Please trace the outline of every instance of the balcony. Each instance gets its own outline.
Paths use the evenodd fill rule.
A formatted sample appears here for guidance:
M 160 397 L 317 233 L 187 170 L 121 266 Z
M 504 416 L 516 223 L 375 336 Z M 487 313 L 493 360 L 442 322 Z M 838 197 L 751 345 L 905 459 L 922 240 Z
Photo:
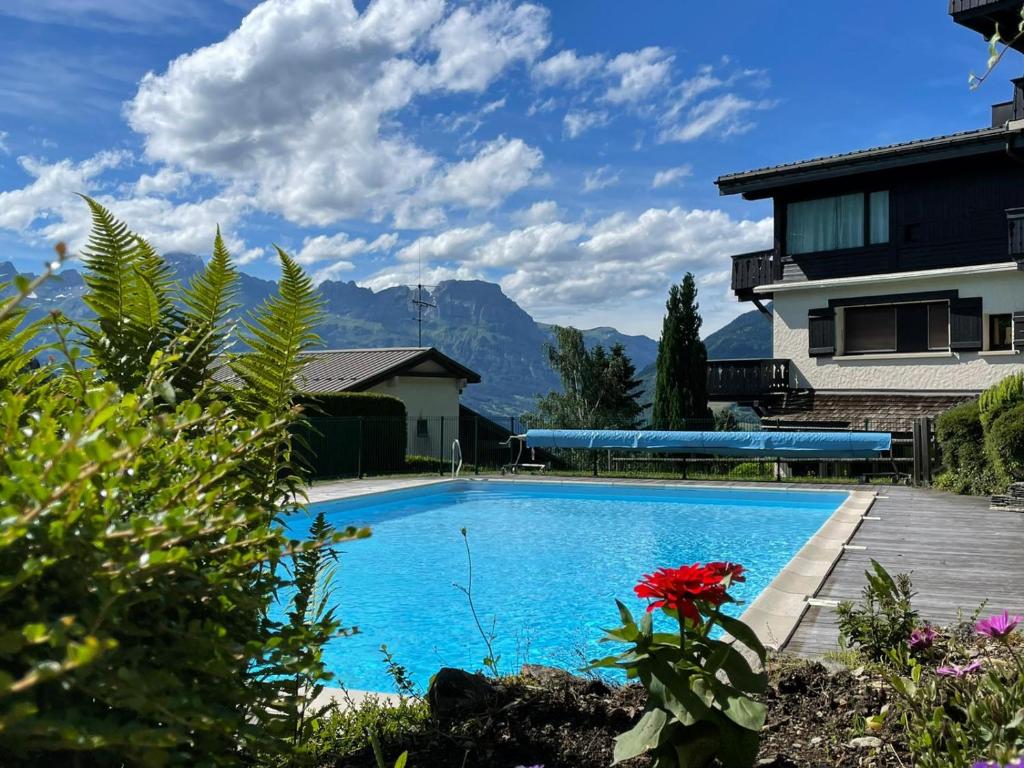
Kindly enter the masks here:
M 1007 209 L 1008 252 L 1010 259 L 1016 261 L 1020 270 L 1024 271 L 1024 208 Z
M 771 284 L 781 278 L 781 265 L 774 257 L 774 251 L 769 250 L 754 252 L 732 256 L 732 288 L 738 299 L 742 301 L 749 301 L 755 298 L 754 289 Z
M 790 387 L 790 361 L 786 359 L 738 359 L 734 360 L 708 360 L 708 389 L 710 399 L 717 401 L 753 402 L 771 395 L 786 393 Z
M 949 0 L 949 12 L 955 22 L 979 33 L 987 39 L 993 35 L 997 25 L 1003 37 L 1008 40 L 1015 38 L 1020 20 L 1021 0 Z M 1024 50 L 1024 41 L 1013 46 L 1018 50 Z

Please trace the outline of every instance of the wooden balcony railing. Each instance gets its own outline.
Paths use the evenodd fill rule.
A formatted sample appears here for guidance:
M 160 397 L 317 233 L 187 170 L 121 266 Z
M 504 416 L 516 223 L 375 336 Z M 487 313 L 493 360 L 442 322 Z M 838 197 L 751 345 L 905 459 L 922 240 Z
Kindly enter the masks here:
M 1016 261 L 1020 269 L 1024 269 L 1024 208 L 1007 209 L 1008 254 L 1010 258 Z
M 712 360 L 708 362 L 708 391 L 711 398 L 717 400 L 752 400 L 772 394 L 786 392 L 790 386 L 790 361 L 786 359 L 737 359 L 733 360 Z
M 732 256 L 732 288 L 740 300 L 751 300 L 754 296 L 753 289 L 776 282 L 781 276 L 781 271 L 772 250 L 761 251 Z

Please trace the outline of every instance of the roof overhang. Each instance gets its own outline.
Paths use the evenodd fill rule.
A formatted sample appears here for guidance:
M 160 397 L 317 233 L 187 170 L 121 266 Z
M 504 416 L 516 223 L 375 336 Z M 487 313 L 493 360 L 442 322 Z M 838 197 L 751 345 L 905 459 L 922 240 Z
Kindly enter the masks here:
M 779 189 L 790 186 L 893 169 L 908 166 L 1007 151 L 1007 147 L 1018 148 L 1018 140 L 1024 127 L 1024 121 L 1016 121 L 1003 126 L 837 155 L 768 168 L 721 176 L 715 181 L 721 195 L 742 194 L 745 199 L 760 199 L 772 196 Z
M 838 278 L 775 283 L 755 288 L 754 293 L 764 295 L 773 295 L 780 293 L 861 285 L 875 285 L 916 280 L 962 277 L 1000 273 L 1019 272 L 1017 262 L 1002 263 L 917 271 L 854 276 Z

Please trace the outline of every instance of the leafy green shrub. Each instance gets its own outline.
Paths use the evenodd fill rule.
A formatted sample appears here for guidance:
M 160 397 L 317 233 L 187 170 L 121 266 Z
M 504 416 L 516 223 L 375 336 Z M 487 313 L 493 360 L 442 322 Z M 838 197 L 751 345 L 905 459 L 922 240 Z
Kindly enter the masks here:
M 996 474 L 989 464 L 984 445 L 984 432 L 981 421 L 978 400 L 972 400 L 945 411 L 936 420 L 936 437 L 940 447 L 945 472 L 936 479 L 936 485 L 952 492 L 962 494 L 984 495 L 992 492 L 997 484 Z
M 412 473 L 437 473 L 441 464 L 437 458 L 420 455 L 410 454 L 405 457 L 403 470 Z
M 238 336 L 249 351 L 229 358 L 230 376 L 212 375 L 233 331 L 226 323 L 237 279 L 218 232 L 211 261 L 186 289 L 178 288 L 158 254 L 101 206 L 89 199 L 94 229 L 85 255 L 87 302 L 95 317 L 79 326 L 56 316 L 28 325 L 20 304 L 35 286 L 20 279 L 0 302 L 0 643 L 0 750 L 5 765 L 229 765 L 258 756 L 288 753 L 316 722 L 306 698 L 327 678 L 319 648 L 340 629 L 320 597 L 327 546 L 340 539 L 320 524 L 311 543 L 288 542 L 278 521 L 301 491 L 287 428 L 300 416 L 291 406 L 300 353 L 317 341 L 310 330 L 320 306 L 311 281 L 283 251 L 279 291 L 249 317 Z M 33 339 L 46 325 L 59 339 L 37 370 L 26 364 L 39 352 Z
M 991 462 L 1003 486 L 1015 481 L 1024 481 L 1024 402 L 1020 402 L 1002 411 L 991 422 L 986 432 L 986 448 Z
M 774 468 L 771 463 L 761 462 L 742 462 L 732 466 L 727 473 L 728 477 L 738 479 L 774 479 Z
M 1024 373 L 1017 373 L 1007 377 L 983 392 L 979 398 L 979 406 L 980 420 L 983 426 L 987 430 L 993 421 L 1008 408 L 1024 401 Z
M 614 757 L 616 763 L 649 753 L 660 768 L 705 768 L 713 764 L 741 768 L 754 765 L 766 716 L 765 706 L 750 697 L 766 689 L 766 675 L 754 671 L 738 644 L 746 646 L 764 664 L 765 650 L 755 634 L 742 622 L 720 612 L 720 605 L 733 600 L 727 593 L 732 581 L 744 581 L 743 567 L 728 563 L 712 563 L 660 570 L 645 577 L 636 588 L 637 595 L 654 600 L 638 624 L 624 605 L 617 601 L 623 625 L 609 632 L 606 641 L 629 644 L 623 653 L 591 663 L 591 668 L 620 668 L 632 679 L 639 679 L 649 693 L 644 714 L 634 728 L 616 738 Z M 678 632 L 654 632 L 651 611 L 657 607 L 678 623 Z M 710 634 L 717 626 L 736 639 L 732 643 L 710 638 Z
M 315 765 L 332 765 L 344 758 L 366 753 L 372 749 L 368 734 L 373 733 L 376 739 L 387 748 L 400 752 L 412 737 L 424 732 L 430 721 L 429 709 L 423 700 L 403 697 L 397 702 L 390 702 L 371 695 L 360 701 L 357 705 L 335 710 L 323 720 L 317 733 L 300 748 L 299 755 L 310 758 L 310 762 Z
M 871 661 L 885 661 L 891 659 L 890 651 L 894 649 L 904 649 L 918 622 L 918 614 L 912 607 L 913 588 L 909 574 L 899 574 L 894 578 L 876 561 L 871 559 L 872 570 L 864 572 L 868 582 L 862 592 L 862 600 L 858 605 L 846 600 L 837 607 L 841 646 L 855 648 Z

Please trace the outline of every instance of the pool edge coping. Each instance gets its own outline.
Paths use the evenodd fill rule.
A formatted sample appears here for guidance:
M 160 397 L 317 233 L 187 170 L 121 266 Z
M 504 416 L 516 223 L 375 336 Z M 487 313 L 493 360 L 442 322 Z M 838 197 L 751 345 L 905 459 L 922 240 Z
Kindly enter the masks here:
M 793 635 L 810 606 L 810 601 L 826 581 L 876 500 L 877 492 L 853 489 L 848 491 L 848 497 L 829 517 L 744 611 L 740 618 L 747 624 L 766 648 L 773 651 L 782 651 Z

